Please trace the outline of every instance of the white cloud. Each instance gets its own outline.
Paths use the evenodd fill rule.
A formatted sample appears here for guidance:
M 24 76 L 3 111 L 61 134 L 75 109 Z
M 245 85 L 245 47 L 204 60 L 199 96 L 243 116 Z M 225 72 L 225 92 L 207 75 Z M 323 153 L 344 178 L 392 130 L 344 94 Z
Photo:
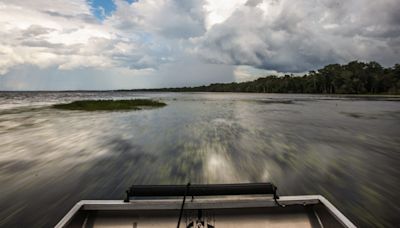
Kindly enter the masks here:
M 12 67 L 24 64 L 33 65 L 44 68 L 56 65 L 61 69 L 66 69 L 73 65 L 99 67 L 112 65 L 111 60 L 103 58 L 98 54 L 102 49 L 91 50 L 90 42 L 96 39 L 111 39 L 114 34 L 95 22 L 90 20 L 92 17 L 85 1 L 41 1 L 27 2 L 27 4 L 17 1 L 4 2 L 0 3 L 0 34 L 2 38 L 0 42 L 0 73 L 4 74 L 9 71 Z
M 205 6 L 204 4 L 204 8 L 206 12 L 206 24 L 208 29 L 215 25 L 216 24 L 224 22 L 225 20 L 231 16 L 234 11 L 235 11 L 241 6 L 245 4 L 247 0 L 222 0 L 218 1 L 212 0 L 207 0 Z
M 241 66 L 236 66 L 233 72 L 235 81 L 238 82 L 252 81 L 262 77 L 274 75 L 272 76 L 282 76 L 287 75 L 302 76 L 306 74 L 308 72 L 300 72 L 296 73 L 286 72 L 281 72 L 274 70 L 268 70 L 257 68 L 251 66 L 245 65 L 239 65 Z
M 97 20 L 92 14 L 88 0 L 40 0 L 24 1 L 0 0 L 0 75 L 12 75 L 22 67 L 31 66 L 36 69 L 51 70 L 52 74 L 80 70 L 86 74 L 91 70 L 102 70 L 110 73 L 110 78 L 122 79 L 114 75 L 122 69 L 133 75 L 149 75 L 147 70 L 151 69 L 152 75 L 159 75 L 159 85 L 178 85 L 182 84 L 179 80 L 185 80 L 184 84 L 221 81 L 234 77 L 238 80 L 245 80 L 269 72 L 301 72 L 315 69 L 329 63 L 350 61 L 356 59 L 369 61 L 374 60 L 390 66 L 400 59 L 400 5 L 397 0 L 368 1 L 364 0 L 339 1 L 335 0 L 232 0 L 228 1 L 198 0 L 143 0 L 130 4 L 124 0 L 115 0 L 116 10 L 102 21 Z M 209 67 L 214 72 L 206 71 L 211 77 L 199 74 L 188 74 L 186 65 L 200 71 L 201 67 Z M 157 76 L 149 76 L 152 85 L 156 85 Z M 224 75 L 218 78 L 217 72 Z M 226 76 L 231 71 L 231 77 Z

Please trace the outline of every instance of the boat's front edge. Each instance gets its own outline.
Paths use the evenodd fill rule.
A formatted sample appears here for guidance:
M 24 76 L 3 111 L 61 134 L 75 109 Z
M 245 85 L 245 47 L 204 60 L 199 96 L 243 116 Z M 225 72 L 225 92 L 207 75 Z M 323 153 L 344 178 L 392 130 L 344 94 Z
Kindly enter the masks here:
M 67 227 L 79 210 L 91 211 L 102 210 L 154 210 L 158 209 L 165 210 L 179 210 L 182 201 L 179 199 L 159 199 L 147 200 L 132 200 L 129 202 L 124 202 L 121 200 L 83 200 L 77 203 L 60 221 L 55 227 L 58 228 L 62 228 Z M 195 198 L 195 200 L 187 202 L 184 209 L 207 208 L 211 209 L 236 208 L 269 207 L 278 207 L 272 197 L 241 197 L 239 198 Z M 335 219 L 344 227 L 351 228 L 357 227 L 348 219 L 334 206 L 325 198 L 320 195 L 302 195 L 298 196 L 280 196 L 279 203 L 283 205 L 311 205 L 322 204 Z

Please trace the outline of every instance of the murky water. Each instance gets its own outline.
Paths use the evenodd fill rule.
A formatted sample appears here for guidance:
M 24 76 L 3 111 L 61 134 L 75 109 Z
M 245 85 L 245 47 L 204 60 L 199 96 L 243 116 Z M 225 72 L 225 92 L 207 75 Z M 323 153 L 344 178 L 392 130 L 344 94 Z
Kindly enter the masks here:
M 356 224 L 362 226 L 396 227 L 400 225 L 400 97 L 386 97 L 382 98 L 306 95 L 205 93 L 119 93 L 115 92 L 81 93 L 6 93 L 2 92 L 0 99 L 0 227 L 51 227 L 80 199 L 123 199 L 125 190 L 132 184 L 169 183 L 220 183 L 270 181 L 277 185 L 281 195 L 296 194 L 320 194 L 325 196 Z M 80 99 L 115 98 L 139 98 L 148 97 L 162 100 L 169 105 L 163 108 L 124 112 L 89 112 L 56 110 L 49 108 L 50 104 Z

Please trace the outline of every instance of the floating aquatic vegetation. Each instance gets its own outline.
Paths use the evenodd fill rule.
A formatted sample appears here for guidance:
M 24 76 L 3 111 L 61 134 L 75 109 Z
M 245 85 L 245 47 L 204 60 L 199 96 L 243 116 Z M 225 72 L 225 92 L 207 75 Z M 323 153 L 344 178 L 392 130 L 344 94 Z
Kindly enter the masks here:
M 275 100 L 261 100 L 260 102 L 267 104 L 294 104 L 296 103 L 292 100 L 277 100 L 273 99 Z
M 139 110 L 145 107 L 161 107 L 166 105 L 165 103 L 158 101 L 147 99 L 135 99 L 131 100 L 86 100 L 74 101 L 70 103 L 64 104 L 57 104 L 52 106 L 53 108 L 67 110 L 73 110 L 94 111 L 105 111 L 128 110 Z

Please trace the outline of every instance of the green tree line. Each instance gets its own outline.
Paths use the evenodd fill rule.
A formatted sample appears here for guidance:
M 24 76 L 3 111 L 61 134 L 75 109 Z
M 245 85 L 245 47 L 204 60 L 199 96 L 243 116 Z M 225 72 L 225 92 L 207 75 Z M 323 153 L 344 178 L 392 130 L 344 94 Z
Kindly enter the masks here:
M 287 75 L 283 76 L 270 76 L 259 78 L 253 81 L 238 83 L 221 83 L 211 84 L 207 86 L 191 87 L 174 88 L 156 89 L 156 91 L 193 92 L 247 92 L 270 93 L 307 93 L 330 94 L 400 94 L 400 64 L 396 64 L 394 67 L 384 68 L 379 63 L 375 62 L 364 63 L 364 62 L 353 61 L 345 65 L 335 64 L 328 65 L 316 71 L 312 71 L 302 76 Z

